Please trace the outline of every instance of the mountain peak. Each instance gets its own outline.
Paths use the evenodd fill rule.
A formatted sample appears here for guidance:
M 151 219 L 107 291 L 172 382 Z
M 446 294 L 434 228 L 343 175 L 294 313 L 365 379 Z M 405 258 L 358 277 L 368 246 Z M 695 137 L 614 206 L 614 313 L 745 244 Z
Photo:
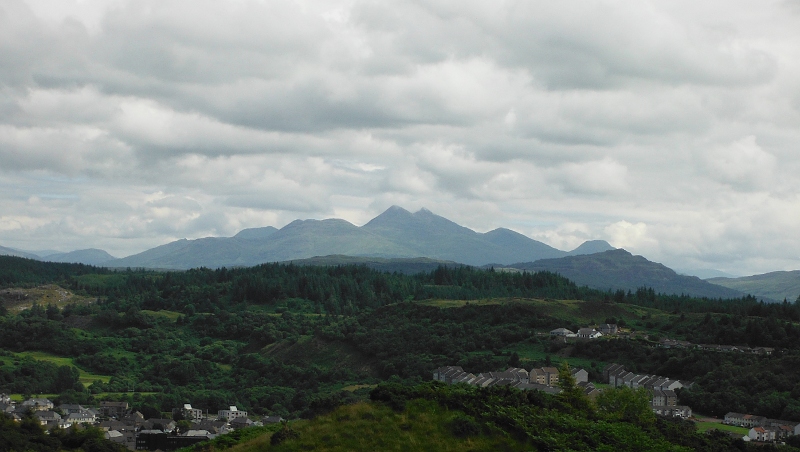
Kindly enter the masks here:
M 607 242 L 608 241 L 602 240 L 591 240 L 585 242 L 567 254 L 572 256 L 579 255 L 585 255 L 599 253 L 607 251 L 615 250 L 616 249 Z

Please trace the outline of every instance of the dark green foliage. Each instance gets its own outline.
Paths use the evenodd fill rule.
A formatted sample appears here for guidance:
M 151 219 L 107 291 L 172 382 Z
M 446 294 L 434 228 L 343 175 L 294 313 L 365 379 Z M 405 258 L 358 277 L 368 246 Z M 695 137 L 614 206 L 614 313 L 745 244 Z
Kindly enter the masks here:
M 382 273 L 362 266 L 314 267 L 273 264 L 234 269 L 198 269 L 182 272 L 111 271 L 80 265 L 47 263 L 0 257 L 0 281 L 19 286 L 57 282 L 70 290 L 99 297 L 99 302 L 84 306 L 35 306 L 17 315 L 0 316 L 0 349 L 14 351 L 42 351 L 73 358 L 78 366 L 112 378 L 108 383 L 96 382 L 84 391 L 73 368 L 14 358 L 0 365 L 0 392 L 60 392 L 61 400 L 89 403 L 98 392 L 125 392 L 131 389 L 156 395 L 123 396 L 132 406 L 167 411 L 188 401 L 213 411 L 235 403 L 255 413 L 278 414 L 287 417 L 316 415 L 357 397 L 339 392 L 343 385 L 376 383 L 379 377 L 411 382 L 429 379 L 431 370 L 443 365 L 458 365 L 473 370 L 498 370 L 525 362 L 508 348 L 544 347 L 534 333 L 570 324 L 570 319 L 555 318 L 533 304 L 509 302 L 497 305 L 469 305 L 448 310 L 412 302 L 432 298 L 457 299 L 528 297 L 586 300 L 579 307 L 582 316 L 621 323 L 622 302 L 662 309 L 675 314 L 670 321 L 642 318 L 667 335 L 677 334 L 697 342 L 763 345 L 792 350 L 800 349 L 800 329 L 783 319 L 800 318 L 799 304 L 762 304 L 751 298 L 723 301 L 657 294 L 653 289 L 607 292 L 579 287 L 555 273 L 511 273 L 462 267 L 440 267 L 428 273 L 412 275 Z M 769 357 L 657 349 L 647 341 L 591 341 L 575 344 L 572 354 L 600 362 L 621 362 L 632 370 L 697 381 L 695 388 L 682 394 L 682 400 L 702 412 L 747 411 L 779 418 L 800 420 L 800 390 L 794 352 L 784 351 Z M 325 356 L 312 358 L 267 352 L 310 341 L 321 347 L 346 348 L 353 362 L 343 365 Z M 69 327 L 77 317 L 91 322 L 81 332 Z M 677 313 L 708 312 L 706 319 Z M 587 369 L 596 379 L 602 365 Z M 563 345 L 545 349 L 555 355 Z
M 649 451 L 700 451 L 763 450 L 756 446 L 752 446 L 726 436 L 698 434 L 691 421 L 656 419 L 638 394 L 632 390 L 609 398 L 632 398 L 633 403 L 614 404 L 614 410 L 602 405 L 598 412 L 589 403 L 567 404 L 557 397 L 534 391 L 526 392 L 507 387 L 481 388 L 463 385 L 445 385 L 436 381 L 414 386 L 381 384 L 370 393 L 372 401 L 393 403 L 407 403 L 416 399 L 435 401 L 448 409 L 465 413 L 455 417 L 449 424 L 451 431 L 458 436 L 476 435 L 485 429 L 480 426 L 486 425 L 488 430 L 496 429 L 523 441 L 527 441 L 533 450 L 586 450 Z
M 19 424 L 4 414 L 0 412 L 0 451 L 26 451 L 47 452 L 70 451 L 99 452 L 123 452 L 128 450 L 123 446 L 104 439 L 103 432 L 99 429 L 91 427 L 84 428 L 54 429 L 46 433 L 37 418 L 27 414 Z
M 286 421 L 283 421 L 282 424 L 281 429 L 276 432 L 271 436 L 270 440 L 270 444 L 274 446 L 282 443 L 285 441 L 298 438 L 299 434 L 290 427 Z
M 29 358 L 18 360 L 18 364 L 6 367 L 0 365 L 0 392 L 9 393 L 28 393 L 32 394 L 43 393 L 60 393 L 78 387 L 82 388 L 79 382 L 79 371 L 72 366 L 60 366 L 50 363 L 37 361 Z
M 477 435 L 481 433 L 481 427 L 471 416 L 463 415 L 459 415 L 450 421 L 448 426 L 454 435 L 461 438 Z

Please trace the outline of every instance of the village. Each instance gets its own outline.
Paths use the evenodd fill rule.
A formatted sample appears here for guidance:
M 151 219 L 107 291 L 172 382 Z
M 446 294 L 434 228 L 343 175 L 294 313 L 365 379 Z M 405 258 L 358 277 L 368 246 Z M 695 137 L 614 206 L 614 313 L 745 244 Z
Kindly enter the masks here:
M 131 410 L 127 402 L 102 401 L 96 407 L 87 407 L 77 404 L 63 404 L 56 406 L 48 398 L 30 398 L 17 404 L 8 394 L 0 394 L 0 412 L 19 422 L 28 413 L 32 413 L 46 430 L 57 428 L 67 429 L 76 426 L 88 425 L 97 427 L 104 431 L 106 439 L 123 445 L 130 450 L 173 450 L 216 438 L 218 436 L 241 428 L 278 423 L 284 420 L 278 416 L 266 416 L 253 420 L 248 413 L 233 406 L 220 410 L 214 415 L 188 404 L 174 409 L 171 418 L 154 418 L 146 419 L 140 412 Z
M 475 374 L 464 371 L 460 366 L 444 366 L 433 371 L 433 380 L 451 384 L 464 384 L 481 387 L 508 386 L 523 390 L 537 390 L 552 394 L 560 394 L 559 379 L 559 369 L 555 367 L 542 367 L 529 370 L 511 367 L 502 372 L 486 372 Z M 606 366 L 603 372 L 603 384 L 613 388 L 626 387 L 633 389 L 644 388 L 649 392 L 652 410 L 656 415 L 686 419 L 694 418 L 690 406 L 678 405 L 677 390 L 691 387 L 693 383 L 656 375 L 642 374 L 627 371 L 624 366 L 615 363 Z M 800 435 L 800 423 L 763 417 L 755 415 L 730 412 L 725 415 L 723 424 L 749 428 L 748 434 L 742 437 L 743 441 L 777 442 L 794 435 Z M 768 355 L 773 352 L 773 348 L 701 344 L 693 344 L 689 342 L 665 338 L 656 343 L 659 348 L 692 348 L 711 351 Z M 591 340 L 620 334 L 617 324 L 603 324 L 596 327 L 581 328 L 574 332 L 566 328 L 558 328 L 549 332 L 549 336 L 555 340 Z M 588 398 L 595 399 L 604 389 L 588 381 L 588 372 L 580 368 L 570 368 L 572 377 Z

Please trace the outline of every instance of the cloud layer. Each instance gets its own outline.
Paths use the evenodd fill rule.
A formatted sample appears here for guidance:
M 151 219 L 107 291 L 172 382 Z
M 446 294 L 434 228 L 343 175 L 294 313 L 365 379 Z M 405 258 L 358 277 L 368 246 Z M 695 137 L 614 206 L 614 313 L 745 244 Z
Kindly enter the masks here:
M 99 247 L 121 257 L 182 237 L 232 235 L 243 227 L 285 224 L 296 218 L 341 217 L 360 225 L 392 204 L 428 209 L 481 232 L 503 225 L 566 250 L 595 237 L 678 268 L 714 268 L 740 274 L 800 268 L 800 158 L 800 56 L 799 7 L 788 1 L 751 2 L 533 1 L 296 1 L 0 0 L 0 244 L 30 250 Z

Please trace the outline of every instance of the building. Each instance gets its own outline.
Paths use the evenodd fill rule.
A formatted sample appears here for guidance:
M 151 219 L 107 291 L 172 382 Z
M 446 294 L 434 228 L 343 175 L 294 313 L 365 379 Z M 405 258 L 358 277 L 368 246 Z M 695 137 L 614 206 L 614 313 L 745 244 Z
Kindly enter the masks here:
M 21 406 L 27 409 L 29 408 L 35 411 L 44 411 L 53 410 L 54 406 L 53 402 L 48 399 L 44 398 L 31 398 L 22 402 Z
M 686 406 L 661 406 L 653 405 L 652 409 L 655 414 L 668 417 L 679 417 L 685 419 L 692 417 L 692 411 L 690 407 Z
M 593 339 L 601 337 L 603 334 L 600 332 L 593 328 L 582 328 L 578 330 L 577 337 L 581 339 Z
M 763 427 L 759 426 L 749 429 L 748 436 L 751 440 L 756 441 L 765 442 L 774 441 L 776 438 L 776 433 L 774 429 L 770 427 Z
M 538 384 L 549 386 L 556 386 L 559 380 L 558 373 L 558 369 L 554 367 L 543 367 L 536 369 L 532 369 L 529 374 L 529 383 Z
M 618 330 L 618 328 L 617 324 L 603 324 L 598 327 L 598 330 L 604 335 L 613 335 L 617 334 Z
M 222 419 L 222 418 L 226 419 L 230 422 L 234 419 L 241 417 L 247 417 L 247 412 L 239 410 L 236 406 L 229 406 L 229 410 L 218 410 L 218 419 Z
M 189 420 L 197 420 L 202 419 L 203 413 L 201 409 L 197 409 L 192 407 L 192 405 L 187 403 L 188 404 L 184 404 L 182 408 L 174 409 L 173 412 L 173 417 L 176 413 L 180 413 L 184 419 Z
M 579 368 L 571 368 L 571 373 L 577 384 L 581 383 L 585 383 L 588 382 L 588 373 L 585 369 Z
M 551 331 L 550 332 L 550 336 L 555 337 L 576 337 L 576 333 L 575 333 L 568 329 L 564 328 L 559 328 Z
M 107 417 L 121 418 L 127 414 L 129 410 L 128 402 L 101 401 L 99 408 L 101 414 Z

